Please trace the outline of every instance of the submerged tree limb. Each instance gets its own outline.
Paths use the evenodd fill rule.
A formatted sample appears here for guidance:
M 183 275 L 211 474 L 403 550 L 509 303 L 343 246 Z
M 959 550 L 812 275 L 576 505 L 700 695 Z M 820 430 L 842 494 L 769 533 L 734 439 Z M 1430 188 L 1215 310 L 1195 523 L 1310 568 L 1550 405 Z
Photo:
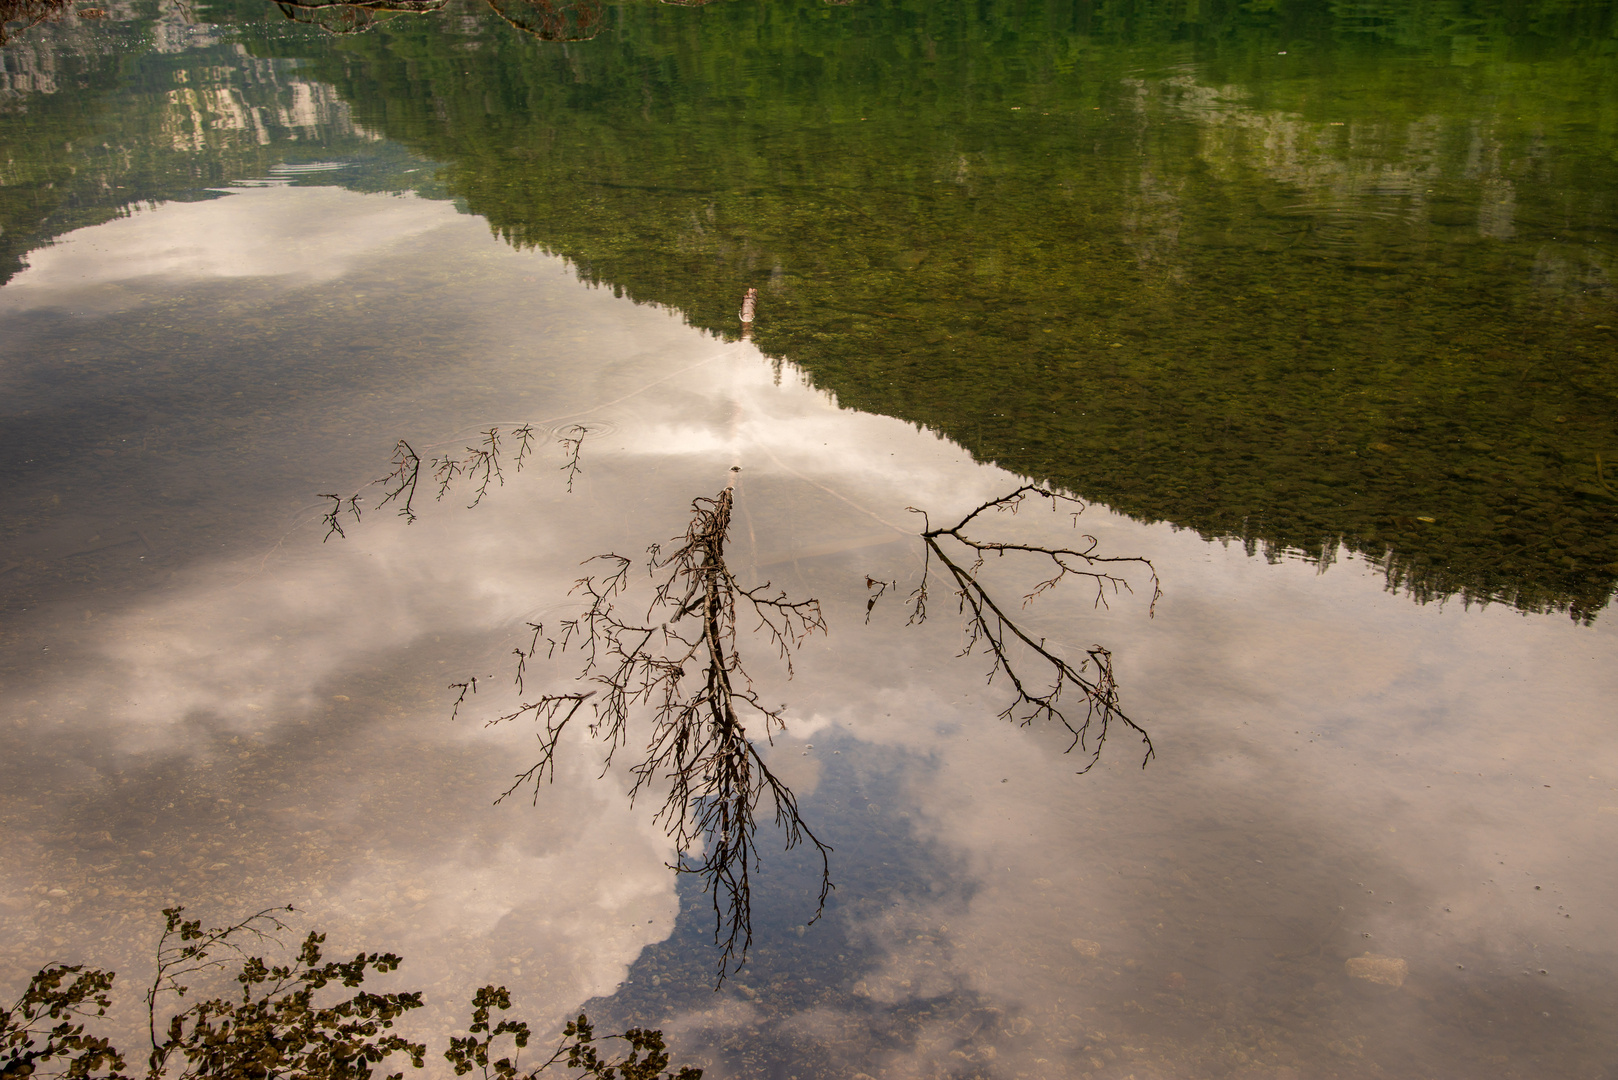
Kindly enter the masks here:
M 490 9 L 513 28 L 542 40 L 564 42 L 589 40 L 599 33 L 604 21 L 600 0 L 486 0 Z M 287 18 L 296 22 L 317 26 L 331 33 L 343 35 L 363 32 L 388 19 L 401 15 L 424 15 L 439 12 L 447 6 L 448 0 L 276 0 L 276 4 Z M 29 0 L 37 4 L 44 0 Z

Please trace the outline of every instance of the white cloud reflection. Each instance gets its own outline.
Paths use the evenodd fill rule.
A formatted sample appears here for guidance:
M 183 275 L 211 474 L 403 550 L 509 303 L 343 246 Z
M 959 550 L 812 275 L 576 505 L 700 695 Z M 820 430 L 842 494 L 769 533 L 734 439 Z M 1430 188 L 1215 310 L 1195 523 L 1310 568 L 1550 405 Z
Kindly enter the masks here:
M 45 304 L 79 304 L 87 288 L 148 278 L 192 282 L 253 277 L 296 279 L 300 283 L 334 281 L 379 252 L 428 230 L 451 224 L 458 215 L 451 204 L 404 196 L 365 196 L 335 188 L 270 187 L 220 190 L 216 198 L 196 202 L 170 203 L 72 233 L 28 255 L 28 266 L 4 287 L 5 310 Z

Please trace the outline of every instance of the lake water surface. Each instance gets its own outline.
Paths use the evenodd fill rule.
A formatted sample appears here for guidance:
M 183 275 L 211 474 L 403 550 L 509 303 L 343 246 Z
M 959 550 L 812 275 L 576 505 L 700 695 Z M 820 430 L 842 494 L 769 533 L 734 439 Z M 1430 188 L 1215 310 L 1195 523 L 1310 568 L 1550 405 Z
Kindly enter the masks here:
M 1618 644 L 1609 607 L 1618 553 L 1618 27 L 1613 5 L 1323 5 L 728 3 L 606 6 L 589 41 L 537 41 L 473 5 L 338 36 L 240 0 L 204 8 L 139 2 L 17 33 L 0 51 L 0 259 L 0 992 L 52 960 L 117 969 L 129 1029 L 165 905 L 218 922 L 281 903 L 343 951 L 387 948 L 407 958 L 395 984 L 427 991 L 414 1030 L 440 1045 L 483 983 L 504 983 L 539 1029 L 585 1008 L 603 1024 L 661 1026 L 677 1056 L 720 1078 L 1618 1077 Z M 764 753 L 831 854 L 833 894 L 815 922 L 818 863 L 762 826 L 749 960 L 715 990 L 714 911 L 625 770 L 579 729 L 566 736 L 553 782 L 493 804 L 538 753 L 533 726 L 484 724 L 517 704 L 511 650 L 584 610 L 573 584 L 603 551 L 634 557 L 685 532 L 692 502 L 733 488 L 730 564 L 741 580 L 820 599 L 829 630 L 803 642 L 790 680 L 764 639 L 738 641 L 759 692 L 788 719 Z M 1011 690 L 975 652 L 941 581 L 919 626 L 906 599 L 925 572 L 918 514 L 940 525 L 1031 480 L 1086 500 L 1078 518 L 1032 506 L 978 525 L 984 538 L 1148 558 L 1106 595 L 1071 580 L 1023 606 L 1045 569 L 1026 554 L 989 558 L 981 580 L 1033 637 L 1070 657 L 1101 644 L 1156 756 L 1115 726 L 1094 770 L 1061 729 L 999 720 Z M 475 505 L 465 481 L 406 523 L 372 486 L 401 438 L 426 460 L 528 425 L 534 449 Z M 526 694 L 575 688 L 578 653 L 539 651 Z M 328 537 L 322 493 L 358 493 L 365 513 Z M 748 287 L 760 290 L 751 332 L 736 317 Z M 480 681 L 452 719 L 458 681 Z

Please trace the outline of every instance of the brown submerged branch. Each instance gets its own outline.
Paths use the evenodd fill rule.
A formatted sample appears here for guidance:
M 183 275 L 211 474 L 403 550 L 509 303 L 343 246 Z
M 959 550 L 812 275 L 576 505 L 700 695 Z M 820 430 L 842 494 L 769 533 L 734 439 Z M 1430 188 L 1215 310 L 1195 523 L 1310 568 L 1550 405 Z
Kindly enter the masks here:
M 598 35 L 604 24 L 604 10 L 599 0 L 487 0 L 489 7 L 503 20 L 515 29 L 544 41 L 571 42 L 590 40 Z
M 81 19 L 94 20 L 104 17 L 106 13 L 104 9 L 93 7 L 73 8 L 68 0 L 0 0 L 0 47 L 9 44 L 17 35 L 45 22 L 57 20 L 69 14 L 75 15 Z
M 1110 652 L 1099 644 L 1091 647 L 1077 665 L 1026 631 L 985 587 L 979 574 L 988 556 L 1033 555 L 1049 565 L 1050 573 L 1021 598 L 1024 608 L 1069 578 L 1089 580 L 1095 588 L 1094 607 L 1106 607 L 1108 594 L 1134 590 L 1114 569 L 1124 563 L 1146 567 L 1152 588 L 1149 615 L 1162 594 L 1156 568 L 1145 557 L 1099 555 L 1097 538 L 1082 534 L 1080 546 L 1066 547 L 979 540 L 965 532 L 980 516 L 990 512 L 1016 514 L 1028 499 L 1046 499 L 1054 511 L 1071 505 L 1075 528 L 1084 503 L 1037 485 L 1025 485 L 1010 493 L 984 502 L 951 526 L 934 528 L 924 511 L 909 508 L 923 517 L 924 564 L 921 582 L 911 595 L 910 624 L 924 623 L 928 615 L 929 583 L 935 561 L 942 566 L 954 589 L 967 636 L 960 656 L 986 651 L 991 659 L 988 682 L 1002 676 L 1010 683 L 1014 697 L 998 716 L 1026 727 L 1036 720 L 1061 723 L 1074 738 L 1067 751 L 1079 748 L 1088 758 L 1081 775 L 1095 766 L 1115 722 L 1138 734 L 1145 746 L 1142 768 L 1156 755 L 1149 734 L 1122 710 Z M 887 587 L 868 578 L 868 589 L 883 586 L 869 601 L 867 612 Z M 1081 699 L 1084 714 L 1081 720 L 1069 702 L 1074 693 Z M 1029 660 L 1045 674 L 1037 681 L 1027 675 Z M 969 558 L 955 557 L 950 551 L 963 549 Z
M 603 10 L 599 0 L 487 0 L 490 9 L 514 29 L 545 41 L 571 42 L 588 40 L 598 35 L 604 23 Z M 334 34 L 345 35 L 364 32 L 389 19 L 402 15 L 425 15 L 443 11 L 449 0 L 276 0 L 276 5 L 289 20 L 315 26 Z M 37 6 L 50 0 L 21 0 Z

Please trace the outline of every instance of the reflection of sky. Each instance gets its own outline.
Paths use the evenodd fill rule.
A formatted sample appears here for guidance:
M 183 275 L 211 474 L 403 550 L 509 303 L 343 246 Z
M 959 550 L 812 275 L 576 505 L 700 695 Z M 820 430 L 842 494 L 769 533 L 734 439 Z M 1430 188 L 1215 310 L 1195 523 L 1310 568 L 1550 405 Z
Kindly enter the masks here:
M 289 277 L 301 283 L 332 281 L 383 249 L 395 248 L 408 239 L 441 225 L 454 210 L 409 198 L 357 199 L 337 188 L 279 189 L 222 192 L 212 200 L 164 205 L 161 212 L 140 212 L 71 234 L 28 255 L 30 267 L 6 287 L 7 310 L 46 304 L 71 304 L 85 298 L 83 289 L 154 276 L 173 283 L 252 277 Z
M 850 951 L 840 983 L 813 1007 L 771 1005 L 795 977 L 766 928 L 744 992 L 693 987 L 657 1015 L 693 1054 L 759 1025 L 827 1044 L 840 1075 L 1353 1075 L 1360 1066 L 1459 1076 L 1471 1058 L 1568 1071 L 1613 1048 L 1595 1022 L 1612 1008 L 1618 761 L 1609 728 L 1616 681 L 1611 630 L 1497 610 L 1421 607 L 1385 592 L 1370 567 L 1269 564 L 1165 527 L 1143 527 L 1092 508 L 1081 521 L 1112 551 L 1152 556 L 1168 594 L 1150 620 L 1139 596 L 1095 612 L 1080 590 L 1038 602 L 1027 618 L 1051 642 L 1114 648 L 1126 706 L 1150 725 L 1160 757 L 1143 773 L 1135 744 L 1118 734 L 1097 771 L 1080 778 L 1056 734 L 995 723 L 1002 687 L 985 687 L 940 594 L 925 628 L 903 627 L 902 601 L 920 566 L 914 543 L 880 543 L 926 506 L 940 521 L 1013 482 L 900 421 L 844 411 L 755 354 L 573 282 L 547 257 L 511 251 L 442 204 L 297 187 L 170 207 L 79 233 L 4 290 L 5 309 L 81 301 L 107 335 L 153 308 L 205 335 L 224 288 L 357 293 L 403 253 L 433 253 L 376 306 L 272 308 L 260 364 L 287 344 L 372 334 L 393 358 L 354 386 L 342 443 L 309 439 L 241 472 L 289 470 L 357 487 L 381 465 L 394 436 L 454 448 L 487 422 L 597 423 L 574 495 L 564 493 L 555 444 L 475 510 L 431 502 L 412 528 L 379 514 L 325 546 L 310 512 L 265 530 L 225 504 L 218 556 L 189 559 L 164 586 L 132 584 L 96 600 L 84 619 L 47 600 L 7 637 L 0 809 L 7 823 L 0 904 L 8 972 L 66 956 L 135 972 L 159 906 L 176 899 L 209 918 L 292 900 L 342 948 L 387 947 L 409 958 L 404 979 L 447 1001 L 486 979 L 508 983 L 540 1022 L 616 987 L 644 947 L 668 936 L 679 902 L 649 805 L 624 806 L 622 777 L 581 744 L 538 801 L 488 805 L 533 747 L 525 730 L 479 727 L 509 700 L 503 667 L 524 619 L 565 617 L 580 558 L 609 548 L 630 555 L 681 530 L 684 506 L 740 469 L 734 565 L 825 601 L 833 633 L 806 646 L 795 681 L 782 684 L 757 648 L 761 686 L 801 719 L 772 752 L 828 840 L 853 861 L 865 822 L 902 817 L 920 887 L 880 911 L 841 889 L 830 916 Z M 1399 990 L 1349 979 L 1344 961 L 1367 952 L 1404 958 L 1411 974 Z M 985 527 L 1032 537 L 1071 537 L 1065 517 L 1024 516 Z M 444 685 L 468 674 L 497 675 L 454 724 Z M 437 353 L 415 349 L 401 308 L 436 327 L 463 326 Z M 901 596 L 864 621 L 865 575 L 899 579 Z M 1011 563 L 987 570 L 1012 598 L 1030 584 Z M 721 1054 L 714 1075 L 751 1070 Z M 538 676 L 565 685 L 565 661 Z M 905 1015 L 903 1031 L 869 1018 Z

